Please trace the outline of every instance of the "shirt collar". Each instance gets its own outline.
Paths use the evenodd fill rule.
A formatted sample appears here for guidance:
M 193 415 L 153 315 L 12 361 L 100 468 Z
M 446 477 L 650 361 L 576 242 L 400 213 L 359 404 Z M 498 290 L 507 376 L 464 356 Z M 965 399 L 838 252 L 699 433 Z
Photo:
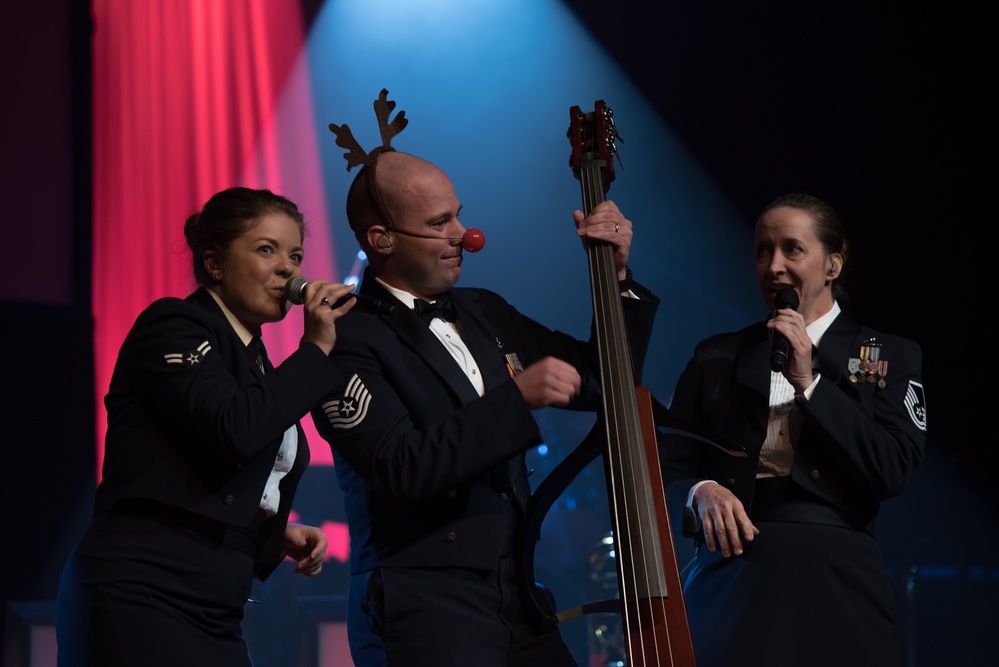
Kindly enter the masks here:
M 416 296 L 403 290 L 390 286 L 379 277 L 375 277 L 375 280 L 400 301 L 412 310 L 415 306 Z
M 838 302 L 834 301 L 832 307 L 828 312 L 817 319 L 807 326 L 806 330 L 814 346 L 818 347 L 821 339 L 832 323 L 841 312 Z
M 206 290 L 213 298 L 222 310 L 230 324 L 245 346 L 249 345 L 254 337 L 249 331 L 227 307 L 221 299 L 213 290 L 205 288 Z

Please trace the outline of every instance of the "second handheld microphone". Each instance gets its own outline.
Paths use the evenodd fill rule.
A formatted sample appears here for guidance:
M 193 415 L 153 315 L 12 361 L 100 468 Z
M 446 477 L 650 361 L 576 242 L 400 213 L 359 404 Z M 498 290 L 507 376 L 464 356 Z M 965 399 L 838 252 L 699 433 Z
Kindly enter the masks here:
M 772 371 L 781 373 L 787 362 L 790 349 L 790 344 L 786 337 L 774 330 L 771 336 L 770 366 Z M 790 287 L 784 287 L 777 292 L 774 299 L 774 317 L 779 309 L 792 309 L 796 310 L 799 306 L 799 298 L 795 290 Z

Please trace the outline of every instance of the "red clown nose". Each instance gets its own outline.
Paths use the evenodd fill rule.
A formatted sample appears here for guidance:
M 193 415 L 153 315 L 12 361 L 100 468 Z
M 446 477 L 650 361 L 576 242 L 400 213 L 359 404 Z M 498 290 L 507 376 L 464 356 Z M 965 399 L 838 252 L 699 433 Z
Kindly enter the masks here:
M 484 247 L 485 241 L 484 235 L 479 229 L 471 228 L 466 230 L 462 238 L 462 248 L 466 251 L 474 253 L 479 251 Z

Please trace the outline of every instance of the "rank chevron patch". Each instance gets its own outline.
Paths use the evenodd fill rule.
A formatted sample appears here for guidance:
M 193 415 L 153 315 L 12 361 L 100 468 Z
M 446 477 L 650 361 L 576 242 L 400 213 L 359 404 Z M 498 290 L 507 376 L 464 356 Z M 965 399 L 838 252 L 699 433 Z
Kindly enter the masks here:
M 926 431 L 926 408 L 922 384 L 914 381 L 910 380 L 905 397 L 904 403 L 912 421 L 921 431 Z
M 337 430 L 348 430 L 360 424 L 366 416 L 371 400 L 371 395 L 361 380 L 355 373 L 347 382 L 342 398 L 332 400 L 322 404 L 322 408 L 332 427 Z
M 211 349 L 210 342 L 206 340 L 194 350 L 182 353 L 169 353 L 164 355 L 164 359 L 168 365 L 175 365 L 194 366 L 199 365 Z

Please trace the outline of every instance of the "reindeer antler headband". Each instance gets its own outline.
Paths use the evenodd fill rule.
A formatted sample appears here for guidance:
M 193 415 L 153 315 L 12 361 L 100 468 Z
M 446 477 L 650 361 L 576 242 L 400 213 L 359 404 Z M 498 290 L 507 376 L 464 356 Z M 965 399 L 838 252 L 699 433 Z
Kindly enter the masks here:
M 383 153 L 396 150 L 390 146 L 391 139 L 407 126 L 409 120 L 405 118 L 405 111 L 401 111 L 389 122 L 389 116 L 396 106 L 395 102 L 387 99 L 388 91 L 383 88 L 373 104 L 376 117 L 378 121 L 382 144 L 369 153 L 364 151 L 353 135 L 347 124 L 339 125 L 330 122 L 329 129 L 337 136 L 335 144 L 348 150 L 343 156 L 347 162 L 347 171 L 358 165 L 362 166 L 355 179 L 365 175 L 368 194 L 378 212 L 389 227 L 393 226 L 375 179 L 375 170 L 378 156 Z

